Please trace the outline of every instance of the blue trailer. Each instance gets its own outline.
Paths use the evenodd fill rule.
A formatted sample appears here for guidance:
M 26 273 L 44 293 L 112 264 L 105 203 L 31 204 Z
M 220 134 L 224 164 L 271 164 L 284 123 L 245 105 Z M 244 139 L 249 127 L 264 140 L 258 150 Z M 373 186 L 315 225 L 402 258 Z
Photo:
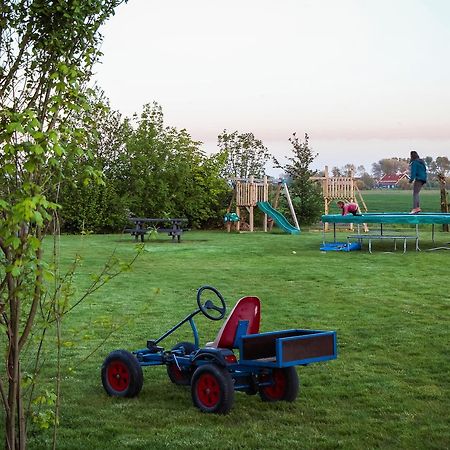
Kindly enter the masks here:
M 174 384 L 191 386 L 192 399 L 195 406 L 204 412 L 224 414 L 229 412 L 233 404 L 235 391 L 240 391 L 250 394 L 259 394 L 263 401 L 294 401 L 298 395 L 299 381 L 295 366 L 330 360 L 337 357 L 336 331 L 293 329 L 263 333 L 259 332 L 261 301 L 256 297 L 244 297 L 239 300 L 223 325 L 214 341 L 200 348 L 198 331 L 193 317 L 201 312 L 210 320 L 220 320 L 224 318 L 226 311 L 224 298 L 218 290 L 211 286 L 203 286 L 197 292 L 197 302 L 198 308 L 156 340 L 148 340 L 146 348 L 137 350 L 131 353 L 125 350 L 115 350 L 108 355 L 102 366 L 101 373 L 102 383 L 108 395 L 122 397 L 133 397 L 139 394 L 143 384 L 143 367 L 165 365 L 170 379 Z M 181 342 L 168 351 L 158 344 L 188 321 L 193 331 L 193 342 Z M 208 299 L 213 294 L 214 300 Z

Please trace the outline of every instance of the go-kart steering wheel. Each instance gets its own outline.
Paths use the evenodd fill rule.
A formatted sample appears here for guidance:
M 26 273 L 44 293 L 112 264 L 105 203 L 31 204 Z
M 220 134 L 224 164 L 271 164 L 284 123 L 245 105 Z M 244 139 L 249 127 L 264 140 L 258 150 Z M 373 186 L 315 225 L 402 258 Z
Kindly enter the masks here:
M 212 320 L 219 320 L 224 318 L 226 311 L 226 305 L 223 297 L 219 291 L 215 287 L 205 285 L 199 288 L 197 292 L 197 303 L 201 312 L 208 318 Z M 202 303 L 202 293 L 205 291 L 212 291 L 219 299 L 222 305 L 219 307 L 214 304 L 212 300 L 207 300 Z M 211 309 L 213 311 L 217 311 L 220 315 L 214 315 L 210 313 Z

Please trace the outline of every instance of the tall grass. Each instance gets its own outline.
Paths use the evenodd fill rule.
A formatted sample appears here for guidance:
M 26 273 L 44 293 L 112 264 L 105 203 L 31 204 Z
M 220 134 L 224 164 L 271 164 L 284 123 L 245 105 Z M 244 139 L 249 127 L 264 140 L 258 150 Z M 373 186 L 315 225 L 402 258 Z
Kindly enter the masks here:
M 449 327 L 448 252 L 392 252 L 389 244 L 375 252 L 320 253 L 321 234 L 313 231 L 294 236 L 284 234 L 205 232 L 187 232 L 180 244 L 173 244 L 165 237 L 145 244 L 145 250 L 132 270 L 111 282 L 81 305 L 66 320 L 64 330 L 64 349 L 63 411 L 59 432 L 59 448 L 64 449 L 165 449 L 275 449 L 448 448 L 450 441 L 448 422 L 448 406 L 450 399 Z M 163 367 L 144 369 L 144 388 L 136 399 L 108 398 L 100 384 L 100 367 L 107 354 L 117 348 L 132 350 L 145 347 L 146 340 L 158 337 L 195 308 L 196 289 L 203 284 L 213 285 L 223 293 L 229 308 L 243 295 L 258 295 L 262 302 L 262 331 L 300 327 L 338 331 L 338 360 L 297 368 L 302 383 L 299 398 L 293 403 L 262 403 L 258 397 L 237 393 L 234 407 L 228 416 L 202 414 L 193 407 L 189 389 L 171 384 Z M 112 250 L 125 259 L 133 255 L 134 245 L 129 235 L 63 236 L 61 242 L 64 265 L 79 251 L 85 259 L 75 282 L 78 291 L 88 284 L 90 274 L 98 270 Z M 212 340 L 221 325 L 200 316 L 196 321 L 202 343 Z M 33 434 L 30 447 L 39 449 L 48 447 L 51 438 L 44 430 Z M 55 374 L 51 366 L 55 355 L 47 354 L 41 376 L 50 388 Z M 179 341 L 192 340 L 187 326 L 165 342 L 167 349 Z M 438 245 L 450 241 L 448 234 L 438 233 Z M 423 249 L 431 247 L 431 242 L 423 242 Z M 113 328 L 117 330 L 103 344 Z M 99 345 L 97 353 L 85 359 Z

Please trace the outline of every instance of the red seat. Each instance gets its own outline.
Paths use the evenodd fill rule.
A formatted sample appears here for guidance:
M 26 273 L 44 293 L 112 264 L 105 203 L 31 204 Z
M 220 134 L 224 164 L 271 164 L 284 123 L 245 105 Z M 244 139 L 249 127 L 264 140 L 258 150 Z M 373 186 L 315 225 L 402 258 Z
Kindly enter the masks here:
M 244 334 L 256 334 L 259 332 L 260 320 L 260 300 L 256 297 L 247 296 L 240 299 L 236 304 L 225 322 L 221 328 L 214 342 L 206 345 L 217 348 L 234 348 L 235 341 L 238 328 L 239 322 L 246 321 L 248 322 L 247 329 Z

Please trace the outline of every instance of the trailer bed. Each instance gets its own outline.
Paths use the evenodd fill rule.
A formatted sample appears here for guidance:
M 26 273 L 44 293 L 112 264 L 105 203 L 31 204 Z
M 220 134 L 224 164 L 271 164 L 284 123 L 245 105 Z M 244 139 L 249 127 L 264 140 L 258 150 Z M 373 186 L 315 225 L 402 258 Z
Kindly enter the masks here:
M 279 368 L 297 365 L 306 365 L 310 363 L 336 359 L 337 355 L 336 331 L 306 330 L 294 329 L 280 331 L 248 335 L 243 336 L 240 343 L 240 363 L 248 366 L 271 367 Z

